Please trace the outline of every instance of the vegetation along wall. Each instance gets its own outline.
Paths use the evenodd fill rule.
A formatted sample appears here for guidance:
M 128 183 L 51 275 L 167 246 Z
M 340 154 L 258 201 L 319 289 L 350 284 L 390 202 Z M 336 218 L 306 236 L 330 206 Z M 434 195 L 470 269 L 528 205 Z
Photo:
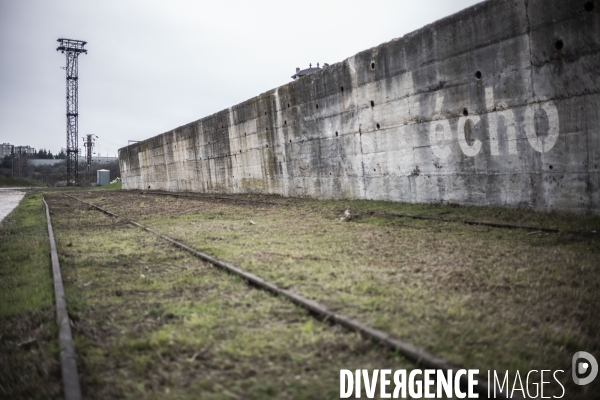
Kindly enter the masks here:
M 600 3 L 578 0 L 489 0 L 374 48 L 210 116 L 119 150 L 119 160 L 124 189 L 241 193 L 254 192 L 321 198 L 375 199 L 418 203 L 447 201 L 463 204 L 525 206 L 542 210 L 555 209 L 598 213 L 600 200 Z

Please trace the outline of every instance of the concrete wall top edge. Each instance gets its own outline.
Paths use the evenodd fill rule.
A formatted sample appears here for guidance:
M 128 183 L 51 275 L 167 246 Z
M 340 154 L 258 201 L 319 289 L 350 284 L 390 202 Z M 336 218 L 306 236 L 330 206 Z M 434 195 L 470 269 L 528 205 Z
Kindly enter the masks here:
M 252 108 L 254 112 L 245 114 L 255 114 L 246 118 L 256 118 L 263 109 L 269 109 L 265 105 L 277 90 L 285 92 L 291 97 L 285 103 L 293 107 L 294 99 L 298 97 L 302 98 L 306 97 L 311 98 L 312 90 L 311 86 L 325 75 L 338 75 L 340 79 L 340 86 L 349 90 L 352 86 L 349 70 L 348 60 L 353 59 L 371 60 L 373 54 L 386 53 L 382 50 L 388 46 L 418 39 L 422 36 L 429 34 L 433 31 L 440 30 L 466 18 L 472 18 L 482 12 L 489 12 L 488 8 L 504 7 L 509 6 L 518 8 L 518 5 L 524 5 L 524 0 L 486 0 L 406 34 L 402 36 L 360 52 L 342 61 L 333 64 L 319 72 L 276 88 L 271 89 L 227 109 L 222 110 L 183 125 L 174 129 L 178 129 L 189 125 L 198 124 L 207 129 L 214 129 L 221 124 L 225 129 L 229 124 L 228 114 L 233 110 Z M 145 140 L 150 140 L 170 132 L 168 131 Z M 370 61 L 362 61 L 366 64 L 370 64 Z M 405 70 L 399 70 L 398 73 L 405 72 Z M 312 85 L 306 85 L 309 81 Z M 332 91 L 336 90 L 331 87 Z

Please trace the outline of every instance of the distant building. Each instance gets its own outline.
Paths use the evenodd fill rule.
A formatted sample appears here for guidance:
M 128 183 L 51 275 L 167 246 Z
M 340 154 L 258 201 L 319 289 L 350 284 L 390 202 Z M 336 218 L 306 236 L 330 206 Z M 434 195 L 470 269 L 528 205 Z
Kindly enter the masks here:
M 119 159 L 116 157 L 102 156 L 98 156 L 94 155 L 93 157 L 92 155 L 92 165 L 103 164 L 111 162 L 115 162 Z M 85 157 L 82 157 L 79 159 L 80 163 L 85 163 Z
M 67 161 L 64 159 L 29 159 L 27 161 L 28 165 L 35 166 L 40 166 L 55 165 L 60 163 L 64 163 Z M 93 156 L 92 159 L 92 166 L 97 165 L 101 165 L 106 164 L 112 162 L 117 162 L 119 158 L 115 157 Z M 80 167 L 85 166 L 87 161 L 85 157 L 79 157 L 78 161 L 80 166 Z
M 12 145 L 8 143 L 3 143 L 1 144 L 0 145 L 0 159 L 5 157 L 6 156 L 10 156 L 12 151 Z
M 302 70 L 301 70 L 297 66 L 296 70 L 296 74 L 292 75 L 291 78 L 295 80 L 296 79 L 316 72 L 320 71 L 322 68 L 319 67 L 319 63 L 317 63 L 317 67 L 312 67 L 312 64 L 309 64 L 309 68 Z M 328 67 L 330 65 L 326 63 L 325 63 L 323 69 L 324 68 Z
M 32 155 L 36 153 L 36 149 L 30 146 L 14 146 L 14 151 L 15 155 L 24 154 L 28 155 Z
M 65 159 L 27 159 L 27 164 L 32 166 L 51 165 L 49 166 L 55 165 L 61 163 L 65 163 Z

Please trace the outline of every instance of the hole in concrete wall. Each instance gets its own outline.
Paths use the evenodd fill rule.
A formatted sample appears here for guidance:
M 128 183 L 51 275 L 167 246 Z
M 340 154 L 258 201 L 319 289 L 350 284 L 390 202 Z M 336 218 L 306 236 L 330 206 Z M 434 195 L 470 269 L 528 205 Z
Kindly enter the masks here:
M 549 169 L 553 169 L 553 166 L 551 165 L 550 164 Z
M 376 169 L 374 168 L 375 173 L 376 171 Z
M 479 80 L 482 78 L 482 74 L 481 71 L 476 71 L 475 76 L 476 79 Z
M 269 147 L 267 143 L 266 147 L 268 148 Z
M 377 129 L 380 129 L 380 125 L 378 122 L 376 125 Z
M 288 102 L 287 107 L 290 108 L 290 104 Z
M 371 69 L 375 70 L 373 69 L 375 69 L 375 64 L 373 61 L 371 64 Z
M 290 143 L 292 143 L 292 140 L 290 138 Z
M 146 188 L 150 189 L 152 187 L 150 185 Z
M 555 42 L 555 46 L 556 50 L 562 50 L 562 49 L 564 45 L 563 41 L 559 39 Z
M 330 174 L 331 175 L 332 175 L 331 171 Z
M 284 124 L 285 125 L 287 125 L 287 121 L 285 119 Z
M 375 104 L 374 101 L 370 101 L 371 108 L 372 106 L 373 108 Z
M 316 105 L 316 109 L 320 108 L 319 107 L 317 103 Z
M 462 113 L 464 116 L 468 116 L 468 111 L 465 107 L 462 112 Z
M 246 137 L 246 132 L 244 134 Z
M 591 1 L 589 1 L 584 4 L 584 9 L 586 12 L 590 12 L 594 10 L 594 3 Z
M 242 153 L 242 150 L 240 150 L 240 153 Z
M 344 92 L 344 88 L 343 85 L 340 89 L 341 92 Z
M 336 130 L 335 134 L 337 138 L 338 136 L 338 132 Z
M 264 114 L 267 115 L 267 114 L 266 110 Z

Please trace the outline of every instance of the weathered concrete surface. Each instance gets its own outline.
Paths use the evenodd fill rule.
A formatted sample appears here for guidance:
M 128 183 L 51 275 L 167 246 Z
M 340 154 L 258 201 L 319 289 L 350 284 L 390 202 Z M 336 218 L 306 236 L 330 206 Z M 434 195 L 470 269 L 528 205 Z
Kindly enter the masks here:
M 119 159 L 124 189 L 154 189 L 209 192 L 259 192 L 322 198 L 358 198 L 413 202 L 449 201 L 464 204 L 526 206 L 542 210 L 556 209 L 599 213 L 600 206 L 600 6 L 580 0 L 488 0 L 405 36 L 360 53 L 330 67 L 205 118 L 119 150 Z
M 15 190 L 19 188 L 0 188 L 0 226 L 6 216 L 11 213 L 14 208 L 16 208 L 26 193 L 21 191 Z

